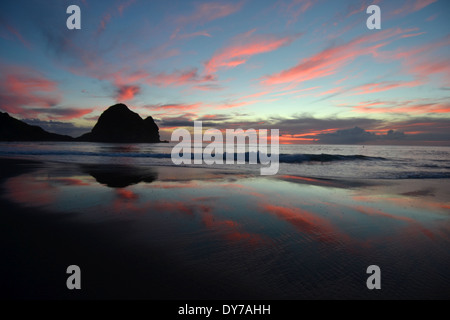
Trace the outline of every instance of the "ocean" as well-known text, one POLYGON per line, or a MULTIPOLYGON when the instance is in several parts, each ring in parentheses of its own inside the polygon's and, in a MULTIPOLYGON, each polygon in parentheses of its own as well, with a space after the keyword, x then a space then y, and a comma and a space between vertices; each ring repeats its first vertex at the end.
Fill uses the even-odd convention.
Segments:
MULTIPOLYGON (((450 178, 450 147, 419 146, 329 145, 280 145, 279 154, 280 165, 278 173, 282 175, 289 174, 318 178, 353 179, 431 179, 450 178)), ((171 152, 176 143, 146 144, 123 144, 68 142, 2 142, 0 146, 0 157, 17 157, 34 160, 84 164, 109 164, 147 166, 175 166, 171 159, 171 152)), ((219 169, 232 171, 258 174, 261 164, 247 164, 219 165, 193 164, 184 166, 219 169)), ((249 155, 245 153, 247 161, 249 155)))

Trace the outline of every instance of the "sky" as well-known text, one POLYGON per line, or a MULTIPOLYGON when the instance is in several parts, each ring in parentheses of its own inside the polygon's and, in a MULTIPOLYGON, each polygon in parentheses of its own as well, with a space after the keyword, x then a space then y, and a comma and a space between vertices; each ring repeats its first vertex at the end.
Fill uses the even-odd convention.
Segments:
POLYGON ((161 138, 170 140, 172 130, 182 127, 192 129, 194 120, 203 121, 203 128, 234 129, 280 129, 280 143, 299 144, 328 143, 406 144, 450 145, 450 0, 244 0, 232 1, 68 0, 30 0, 16 1, 2 0, 0 6, 0 111, 53 132, 78 136, 89 131, 106 108, 116 103, 123 103, 143 117, 152 116, 160 128, 161 138), (81 12, 81 30, 68 30, 66 8, 71 5, 79 5, 81 12), (373 3, 381 8, 381 29, 368 29, 366 8, 373 3))

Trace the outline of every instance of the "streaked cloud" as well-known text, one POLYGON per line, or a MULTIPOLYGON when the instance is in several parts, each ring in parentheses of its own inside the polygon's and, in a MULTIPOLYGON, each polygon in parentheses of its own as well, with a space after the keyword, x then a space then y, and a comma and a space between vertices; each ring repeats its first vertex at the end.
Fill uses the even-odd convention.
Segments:
POLYGON ((376 93, 382 92, 394 89, 406 87, 413 87, 420 86, 424 82, 417 80, 412 81, 385 81, 383 82, 366 84, 356 87, 351 90, 353 95, 358 95, 376 93))
POLYGON ((437 1, 438 0, 406 0, 402 6, 392 12, 391 14, 395 16, 401 15, 405 15, 421 10, 426 7, 437 1))
POLYGON ((181 15, 175 18, 175 24, 180 25, 202 25, 208 22, 222 18, 226 17, 240 10, 243 4, 242 0, 241 2, 213 2, 199 3, 195 4, 193 11, 187 14, 181 15))
POLYGON ((338 73, 342 68, 361 56, 368 55, 377 56, 377 50, 393 41, 393 38, 399 35, 406 34, 412 30, 405 30, 398 28, 385 30, 372 35, 358 37, 349 42, 326 49, 308 58, 303 59, 300 63, 291 68, 282 71, 262 78, 262 84, 269 85, 291 83, 298 83, 325 77, 338 73))
POLYGON ((3 30, 4 31, 0 33, 0 37, 2 37, 8 39, 14 39, 19 41, 22 45, 28 49, 30 49, 31 45, 29 41, 25 39, 25 38, 18 29, 11 25, 1 19, 0 20, 0 26, 3 30))
POLYGON ((294 23, 298 21, 299 17, 304 14, 316 4, 319 0, 290 0, 286 1, 279 1, 278 5, 281 9, 282 13, 288 17, 287 22, 289 25, 294 23))
POLYGON ((0 108, 7 112, 17 115, 28 115, 28 107, 37 106, 47 108, 54 106, 60 103, 62 99, 62 95, 58 88, 57 82, 49 79, 40 72, 32 68, 17 66, 12 66, 0 65, 2 71, 0 75, 0 108))
POLYGON ((232 41, 230 45, 217 51, 210 60, 205 63, 205 70, 206 74, 211 74, 216 72, 220 69, 226 69, 233 68, 246 63, 252 56, 273 51, 288 45, 301 35, 279 37, 272 35, 255 35, 256 30, 254 29, 238 36, 232 41))

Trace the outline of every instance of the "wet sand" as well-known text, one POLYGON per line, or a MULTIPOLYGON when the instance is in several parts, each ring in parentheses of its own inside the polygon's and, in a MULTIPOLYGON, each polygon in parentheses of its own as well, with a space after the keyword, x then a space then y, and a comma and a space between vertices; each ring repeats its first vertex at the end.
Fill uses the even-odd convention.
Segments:
POLYGON ((450 290, 450 226, 448 190, 449 180, 357 181, 340 181, 291 176, 265 177, 241 175, 213 170, 163 167, 147 168, 108 166, 85 166, 6 159, 0 159, 2 170, 0 178, 1 194, 0 254, 4 258, 0 266, 2 298, 11 299, 344 299, 448 299, 450 290), (366 267, 372 264, 380 265, 382 272, 382 290, 372 292, 366 288, 366 267), (66 267, 73 264, 80 265, 82 272, 82 291, 69 291, 66 287, 66 267))

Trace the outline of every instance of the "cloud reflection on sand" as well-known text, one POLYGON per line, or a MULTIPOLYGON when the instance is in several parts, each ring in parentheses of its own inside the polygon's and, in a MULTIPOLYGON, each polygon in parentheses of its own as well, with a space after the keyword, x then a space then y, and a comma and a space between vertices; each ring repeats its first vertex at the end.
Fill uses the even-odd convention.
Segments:
POLYGON ((47 181, 28 175, 23 175, 14 177, 7 180, 4 185, 7 192, 7 197, 14 202, 21 204, 21 205, 34 207, 49 206, 57 199, 59 192, 58 188, 47 181))
POLYGON ((313 212, 309 212, 300 208, 279 206, 272 205, 268 203, 262 205, 262 209, 291 224, 301 233, 307 235, 316 241, 327 243, 340 242, 345 239, 348 239, 346 235, 341 234, 330 221, 313 212))

